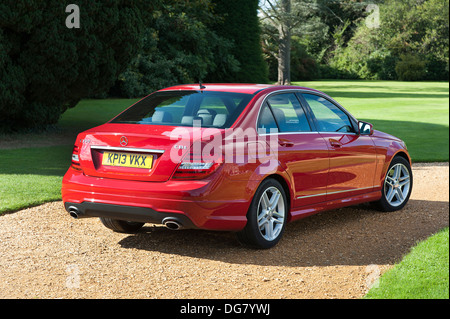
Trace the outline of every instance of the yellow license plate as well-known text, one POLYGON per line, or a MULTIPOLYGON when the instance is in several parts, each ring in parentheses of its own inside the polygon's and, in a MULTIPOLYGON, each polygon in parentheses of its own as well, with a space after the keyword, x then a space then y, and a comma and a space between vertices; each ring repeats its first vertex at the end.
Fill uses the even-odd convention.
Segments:
POLYGON ((106 152, 106 150, 103 154, 102 164, 110 166, 117 166, 139 168, 144 168, 149 169, 152 167, 153 157, 152 155, 144 154, 119 153, 117 152, 106 152))

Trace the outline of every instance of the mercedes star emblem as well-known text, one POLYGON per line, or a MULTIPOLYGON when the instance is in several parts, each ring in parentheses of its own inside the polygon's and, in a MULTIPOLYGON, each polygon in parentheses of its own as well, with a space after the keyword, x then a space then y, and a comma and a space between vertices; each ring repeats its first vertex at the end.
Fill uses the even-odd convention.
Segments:
POLYGON ((127 146, 128 142, 128 141, 127 137, 123 136, 120 138, 120 145, 123 146, 127 146))

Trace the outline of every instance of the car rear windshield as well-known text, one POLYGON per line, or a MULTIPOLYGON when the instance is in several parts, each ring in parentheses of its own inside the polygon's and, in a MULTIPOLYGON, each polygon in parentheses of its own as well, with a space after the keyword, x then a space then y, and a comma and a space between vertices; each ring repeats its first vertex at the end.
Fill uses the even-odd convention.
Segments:
POLYGON ((177 126, 196 126, 222 128, 227 128, 231 126, 242 112, 253 96, 249 94, 222 92, 176 91, 164 91, 152 94, 137 103, 112 120, 111 123, 143 124, 177 126))

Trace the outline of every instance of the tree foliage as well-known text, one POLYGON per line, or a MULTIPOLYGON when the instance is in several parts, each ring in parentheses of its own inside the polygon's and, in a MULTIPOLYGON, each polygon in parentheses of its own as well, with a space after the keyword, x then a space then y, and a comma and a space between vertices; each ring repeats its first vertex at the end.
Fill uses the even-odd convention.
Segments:
POLYGON ((231 54, 235 57, 239 64, 239 68, 230 71, 223 62, 227 62, 226 60, 218 61, 219 69, 208 77, 208 82, 231 82, 254 83, 266 83, 268 80, 268 73, 267 66, 263 59, 261 44, 261 30, 257 14, 258 6, 258 0, 213 0, 214 12, 221 19, 213 27, 217 34, 225 39, 232 45, 231 54))
MULTIPOLYGON (((290 12, 281 11, 282 0, 261 0, 261 18, 263 29, 263 47, 270 71, 271 79, 275 80, 273 71, 276 63, 279 70, 281 61, 288 54, 281 49, 280 44, 287 35, 291 37, 290 49, 291 53, 290 62, 292 77, 297 80, 305 80, 319 77, 319 63, 327 63, 327 59, 339 44, 346 43, 354 31, 354 23, 363 17, 363 4, 350 0, 291 0, 291 7, 290 12)), ((278 73, 278 83, 284 82, 278 73)))
POLYGON ((212 78, 211 74, 221 73, 226 74, 237 71, 239 63, 231 53, 232 44, 224 38, 218 35, 213 29, 222 19, 213 13, 213 6, 209 0, 196 0, 187 2, 178 0, 166 0, 152 12, 143 36, 143 46, 126 71, 120 75, 116 85, 111 89, 111 94, 116 96, 137 97, 146 95, 153 91, 169 86, 182 83, 197 83, 204 80, 208 77, 212 78))
POLYGON ((261 15, 263 26, 263 46, 272 81, 276 79, 275 70, 279 61, 279 33, 277 26, 282 19, 287 19, 289 25, 294 26, 291 30, 291 69, 307 71, 293 74, 296 80, 315 78, 348 78, 397 80, 406 78, 426 80, 447 80, 449 72, 449 36, 449 0, 375 0, 370 2, 349 0, 292 0, 292 10, 289 16, 281 14, 277 9, 282 0, 261 0, 262 4, 267 3, 265 13, 261 15), (414 72, 402 72, 408 64, 415 64, 414 72), (372 18, 376 23, 372 24, 372 18))
POLYGON ((269 58, 274 58, 277 62, 277 72, 278 70, 277 82, 283 85, 291 83, 291 64, 292 36, 295 32, 299 37, 303 27, 310 21, 316 7, 315 0, 299 1, 301 0, 262 0, 260 7, 262 18, 264 37, 265 51, 269 58))
POLYGON ((143 23, 143 12, 152 8, 156 1, 141 1, 138 6, 133 1, 121 0, 102 1, 98 0, 81 0, 77 2, 80 9, 80 28, 67 28, 65 22, 68 15, 65 11, 68 2, 57 0, 40 1, 24 0, 5 0, 0 3, 0 131, 14 131, 26 129, 43 129, 46 125, 56 123, 60 116, 67 108, 75 105, 80 98, 92 95, 107 89, 125 68, 136 53, 140 43, 143 23))
POLYGON ((422 1, 412 0, 399 1, 395 0, 385 0, 380 6, 380 28, 368 28, 365 23, 359 23, 354 35, 346 45, 337 48, 329 62, 330 66, 352 77, 365 79, 402 80, 448 80, 449 68, 449 0, 426 0, 422 1))
POLYGON ((154 90, 174 84, 200 81, 249 82, 267 82, 267 68, 261 56, 259 22, 256 11, 257 1, 183 0, 111 0, 106 2, 98 0, 81 0, 76 3, 80 9, 80 28, 69 29, 65 26, 67 1, 5 0, 0 3, 0 131, 8 131, 45 128, 49 124, 54 124, 66 109, 75 105, 81 98, 108 95, 134 97, 145 95, 154 90))

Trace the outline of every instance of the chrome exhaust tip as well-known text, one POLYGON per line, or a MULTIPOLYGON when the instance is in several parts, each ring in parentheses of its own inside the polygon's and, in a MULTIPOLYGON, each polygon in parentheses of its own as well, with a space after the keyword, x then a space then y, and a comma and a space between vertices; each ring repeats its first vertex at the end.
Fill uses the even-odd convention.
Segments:
POLYGON ((183 228, 182 224, 174 218, 172 218, 168 217, 168 218, 163 219, 162 224, 167 228, 171 230, 179 230, 183 228))
POLYGON ((76 219, 77 219, 81 218, 82 214, 76 207, 70 206, 72 207, 69 207, 68 211, 70 216, 76 219))

